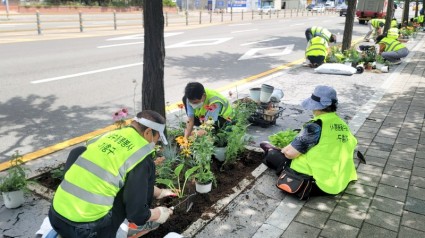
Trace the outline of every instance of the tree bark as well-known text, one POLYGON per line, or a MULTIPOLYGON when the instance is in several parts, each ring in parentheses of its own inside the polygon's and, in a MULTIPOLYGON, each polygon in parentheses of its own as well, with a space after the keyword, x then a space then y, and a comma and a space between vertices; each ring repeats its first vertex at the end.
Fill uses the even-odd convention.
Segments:
POLYGON ((385 20, 385 25, 383 33, 387 33, 390 28, 393 14, 394 10, 395 12, 394 5, 394 0, 388 0, 387 10, 387 14, 385 20))
POLYGON ((348 1, 347 10, 347 12, 345 24, 343 36, 342 46, 342 50, 343 52, 346 50, 350 49, 351 45, 352 37, 353 26, 354 22, 356 5, 357 4, 357 0, 352 0, 354 1, 348 1))
POLYGON ((415 7, 416 5, 415 13, 415 17, 419 16, 418 15, 419 8, 418 10, 419 4, 419 0, 416 0, 416 4, 415 7))
POLYGON ((407 25, 409 21, 409 10, 410 0, 405 0, 404 4, 403 13, 402 22, 402 26, 407 26, 407 25))
POLYGON ((156 0, 144 0, 143 7, 144 31, 143 79, 142 86, 142 110, 152 110, 159 113, 165 117, 165 107, 164 84, 164 61, 165 57, 164 36, 164 28, 163 5, 162 1, 156 0))

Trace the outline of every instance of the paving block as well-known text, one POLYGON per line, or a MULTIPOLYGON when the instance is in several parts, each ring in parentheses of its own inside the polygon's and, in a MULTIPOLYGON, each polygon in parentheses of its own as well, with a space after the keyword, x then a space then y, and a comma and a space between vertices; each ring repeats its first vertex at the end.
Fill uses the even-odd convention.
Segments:
MULTIPOLYGON (((287 229, 283 234, 281 237, 284 238, 317 238, 321 230, 317 228, 313 227, 297 222, 292 222, 287 229)), ((264 237, 259 237, 262 238, 264 237)))
POLYGON ((395 142, 395 138, 386 137, 376 136, 375 137, 373 140, 373 142, 376 142, 386 144, 393 145, 395 142))
POLYGON ((399 136, 396 141, 396 143, 403 144, 416 147, 418 144, 418 139, 411 139, 411 137, 408 138, 399 136))
POLYGON ((411 153, 415 153, 416 152, 416 148, 417 146, 408 145, 399 143, 396 142, 393 147, 393 151, 403 151, 411 153))
POLYGON ((365 212, 368 210, 372 200, 369 198, 361 197, 349 194, 344 194, 341 198, 338 204, 338 206, 341 206, 351 210, 362 211, 360 212, 365 212))
POLYGON ((373 165, 381 167, 385 167, 386 163, 387 163, 387 159, 379 158, 381 157, 369 156, 365 156, 366 162, 369 165, 373 165))
POLYGON ((425 177, 425 168, 419 167, 414 167, 412 171, 412 175, 416 176, 425 177))
POLYGON ((286 196, 272 214, 268 217, 265 223, 276 227, 283 230, 287 230, 286 229, 304 205, 305 202, 299 200, 291 196, 286 196))
POLYGON ((387 162, 388 165, 392 165, 394 166, 403 168, 411 170, 413 166, 413 159, 409 158, 394 156, 390 156, 387 162))
POLYGON ((395 215, 388 213, 375 209, 370 209, 367 214, 366 218, 366 222, 370 224, 374 225, 394 231, 398 232, 398 228, 400 224, 400 216, 395 215))
POLYGON ((372 203, 370 207, 374 209, 375 209, 389 213, 400 216, 402 215, 403 209, 405 203, 400 201, 394 200, 389 198, 383 197, 376 195, 373 199, 372 203))
POLYGON ((390 155, 390 157, 392 156, 396 157, 405 158, 407 159, 414 160, 415 156, 415 153, 409 153, 409 152, 393 150, 390 155))
POLYGON ((399 188, 392 186, 388 186, 383 184, 378 186, 376 193, 378 195, 396 200, 401 201, 405 201, 405 200, 407 194, 407 190, 405 189, 399 188))
POLYGON ((416 230, 408 227, 402 226, 401 225, 399 233, 399 237, 417 238, 421 238, 425 237, 425 232, 416 230))
POLYGON ((387 185, 396 187, 406 189, 408 189, 409 181, 409 179, 395 176, 390 175, 386 174, 383 174, 381 178, 380 184, 381 183, 387 185))
POLYGON ((403 214, 402 218, 401 225, 404 226, 415 229, 416 230, 424 231, 425 233, 425 225, 424 227, 425 221, 425 216, 420 214, 415 213, 408 211, 404 211, 403 214))
MULTIPOLYGON (((377 175, 367 174, 359 172, 357 172, 358 178, 357 183, 363 184, 369 186, 377 187, 381 178, 381 176, 377 175)), ((368 161, 369 163, 369 160, 368 161)))
POLYGON ((334 197, 328 196, 319 196, 317 197, 312 197, 305 203, 304 207, 308 207, 314 209, 325 212, 330 213, 332 212, 338 202, 338 199, 334 197))
POLYGON ((382 151, 391 152, 393 148, 393 145, 392 144, 388 144, 374 141, 372 141, 368 147, 368 149, 373 149, 382 151))
POLYGON ((324 226, 327 219, 329 218, 330 214, 328 213, 313 209, 305 207, 301 209, 301 210, 296 217, 295 220, 296 221, 315 227, 322 229, 324 226))
POLYGON ((362 224, 366 217, 366 213, 361 211, 357 211, 353 209, 351 209, 338 205, 337 206, 330 216, 330 219, 355 227, 359 227, 360 228, 362 224))
POLYGON ((422 188, 414 186, 410 186, 408 190, 408 196, 411 197, 419 199, 421 199, 425 200, 425 188, 422 188))
POLYGON ((363 123, 363 126, 370 127, 380 128, 382 124, 382 122, 378 120, 377 121, 367 120, 363 123))
POLYGON ((363 126, 357 131, 360 132, 373 133, 375 134, 380 130, 379 127, 371 127, 363 126))
POLYGON ((347 238, 356 237, 359 232, 359 228, 358 228, 332 220, 328 220, 325 226, 320 235, 324 237, 342 237, 347 238))
POLYGON ((384 174, 388 174, 390 175, 397 176, 405 178, 410 178, 412 172, 411 171, 411 170, 406 169, 398 167, 397 167, 390 165, 386 165, 384 170, 384 174))
POLYGON ((381 237, 390 238, 394 237, 395 238, 397 237, 397 233, 393 231, 388 230, 381 227, 366 223, 365 223, 361 229, 359 234, 358 238, 362 238, 381 237))
POLYGON ((418 187, 425 188, 425 177, 413 176, 412 176, 410 181, 410 185, 418 187))
POLYGON ((345 193, 368 198, 372 197, 375 192, 376 188, 374 187, 364 185, 362 184, 357 183, 353 184, 350 184, 348 187, 345 191, 345 193))
POLYGON ((417 213, 423 215, 425 215, 425 200, 420 199, 407 196, 405 210, 417 213))
POLYGON ((367 146, 370 145, 373 139, 371 138, 364 138, 358 137, 357 140, 358 145, 363 145, 367 146))
POLYGON ((425 168, 425 159, 422 159, 417 157, 414 161, 414 166, 416 167, 420 167, 425 168))
POLYGON ((365 154, 365 156, 373 156, 381 158, 386 159, 389 157, 390 152, 386 151, 384 151, 373 149, 368 149, 365 154))
POLYGON ((283 232, 284 231, 280 229, 268 224, 263 224, 252 237, 253 238, 277 238, 281 236, 283 232))
POLYGON ((382 126, 379 130, 377 134, 379 134, 379 136, 392 137, 396 137, 398 135, 400 128, 394 127, 386 127, 382 126))
POLYGON ((376 166, 372 165, 364 164, 360 164, 358 168, 357 167, 357 171, 362 173, 367 174, 378 176, 380 176, 383 172, 383 168, 381 167, 376 166))
POLYGON ((355 136, 358 138, 367 138, 372 139, 374 138, 376 134, 375 133, 371 133, 359 131, 360 132, 357 132, 355 136))

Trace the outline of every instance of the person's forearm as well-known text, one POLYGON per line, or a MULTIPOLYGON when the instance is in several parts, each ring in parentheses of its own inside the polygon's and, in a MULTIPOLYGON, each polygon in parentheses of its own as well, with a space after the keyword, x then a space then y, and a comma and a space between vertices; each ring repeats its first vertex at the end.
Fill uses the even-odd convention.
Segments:
POLYGON ((162 190, 159 188, 155 186, 154 187, 154 197, 157 198, 160 196, 162 190))
POLYGON ((185 136, 186 138, 190 136, 192 132, 194 124, 194 118, 190 118, 187 124, 185 132, 185 136))
POLYGON ((158 220, 159 216, 160 218, 160 213, 161 213, 159 209, 157 208, 153 208, 155 209, 150 209, 151 213, 151 215, 148 221, 154 221, 158 220))

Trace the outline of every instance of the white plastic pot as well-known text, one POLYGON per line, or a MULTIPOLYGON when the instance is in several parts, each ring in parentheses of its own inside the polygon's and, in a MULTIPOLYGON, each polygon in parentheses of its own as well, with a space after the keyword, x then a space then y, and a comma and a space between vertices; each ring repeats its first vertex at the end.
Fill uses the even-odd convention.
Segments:
POLYGON ((204 194, 205 193, 207 193, 211 191, 212 187, 212 182, 211 182, 207 184, 201 184, 197 182, 195 184, 196 188, 196 192, 204 194))
POLYGON ((284 97, 284 93, 283 90, 280 89, 276 89, 276 87, 273 91, 272 95, 270 97, 270 101, 275 102, 280 102, 280 100, 284 97))
POLYGON ((389 72, 389 66, 383 66, 380 68, 381 72, 382 72, 386 73, 389 72))
POLYGON ((261 88, 257 88, 259 87, 255 88, 251 88, 250 91, 250 96, 254 101, 259 102, 260 100, 261 88))
POLYGON ((261 87, 260 102, 264 103, 268 103, 272 94, 274 90, 274 87, 270 85, 264 84, 263 83, 261 87))
POLYGON ((226 147, 215 147, 214 150, 214 155, 217 160, 223 162, 225 159, 225 155, 226 147))
POLYGON ((20 206, 25 202, 23 190, 19 190, 17 191, 7 192, 3 192, 2 194, 5 206, 10 209, 16 208, 20 206))

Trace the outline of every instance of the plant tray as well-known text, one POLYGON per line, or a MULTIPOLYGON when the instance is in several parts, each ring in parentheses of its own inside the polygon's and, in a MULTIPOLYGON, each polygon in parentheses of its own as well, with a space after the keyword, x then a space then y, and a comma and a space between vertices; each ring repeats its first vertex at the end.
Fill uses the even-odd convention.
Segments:
POLYGON ((257 110, 247 119, 255 126, 260 126, 264 128, 268 127, 272 125, 275 125, 276 123, 277 118, 281 116, 284 109, 283 107, 278 106, 276 107, 271 107, 270 109, 266 109, 262 107, 257 107, 257 110))

